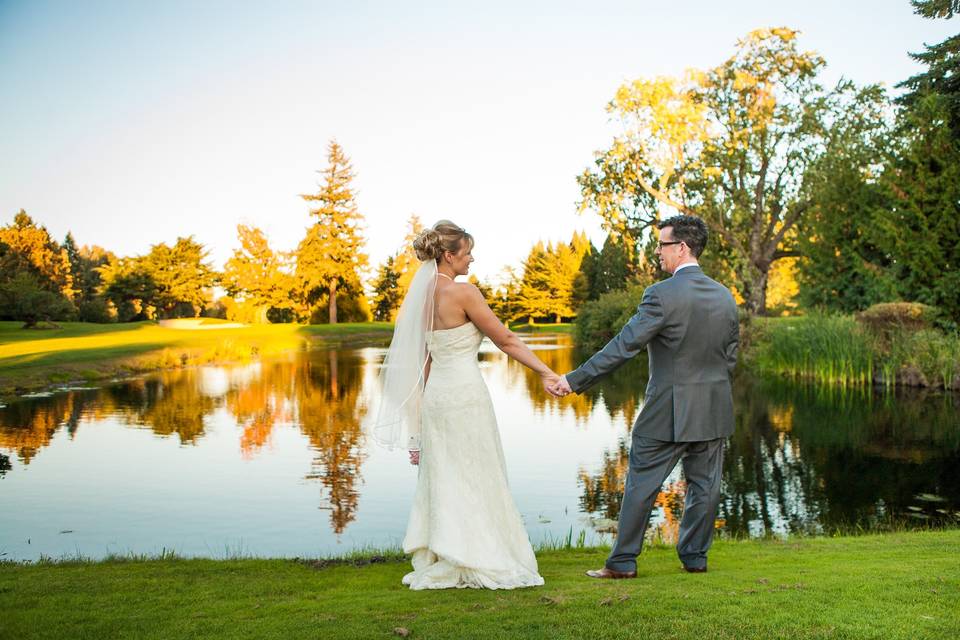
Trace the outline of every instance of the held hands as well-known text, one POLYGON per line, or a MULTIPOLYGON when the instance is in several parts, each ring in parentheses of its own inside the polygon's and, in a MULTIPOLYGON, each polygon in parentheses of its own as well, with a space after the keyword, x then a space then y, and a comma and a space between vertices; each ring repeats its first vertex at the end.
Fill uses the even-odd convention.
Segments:
POLYGON ((420 450, 411 450, 408 451, 410 459, 410 463, 415 466, 419 464, 420 458, 420 450))
POLYGON ((572 392, 565 376, 559 376, 551 371, 541 376, 544 389, 550 394, 556 397, 563 397, 572 392))

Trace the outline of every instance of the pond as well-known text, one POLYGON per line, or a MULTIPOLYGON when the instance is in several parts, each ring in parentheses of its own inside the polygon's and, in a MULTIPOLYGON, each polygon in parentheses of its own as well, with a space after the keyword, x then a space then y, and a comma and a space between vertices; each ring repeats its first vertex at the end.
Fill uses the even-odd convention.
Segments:
MULTIPOLYGON (((20 399, 0 409, 0 560, 175 552, 187 556, 317 557, 400 545, 418 473, 402 452, 383 451, 363 431, 361 422, 377 386, 378 368, 386 349, 375 347, 306 351, 252 364, 172 370, 137 378, 20 399)), ((737 426, 726 451, 722 502, 717 525, 724 536, 758 536, 886 527, 892 523, 935 524, 960 521, 960 397, 955 395, 828 389, 739 377, 735 386, 737 426)), ((496 406, 513 495, 534 544, 608 540, 619 510, 632 422, 642 406, 647 364, 639 357, 584 395, 555 400, 541 389, 538 378, 484 341, 480 355, 482 371, 496 406)), ((678 468, 664 485, 649 535, 674 540, 685 486, 678 468)), ((535 335, 524 338, 555 371, 566 372, 582 360, 567 336, 535 335)))

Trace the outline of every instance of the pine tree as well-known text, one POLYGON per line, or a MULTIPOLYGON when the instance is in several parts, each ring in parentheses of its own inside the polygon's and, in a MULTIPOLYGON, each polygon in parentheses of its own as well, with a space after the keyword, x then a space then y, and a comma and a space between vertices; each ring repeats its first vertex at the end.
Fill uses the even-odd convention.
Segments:
POLYGON ((402 301, 402 296, 399 286, 400 274, 396 267, 396 260, 394 256, 388 256, 384 263, 380 265, 376 278, 373 284, 374 295, 373 306, 373 315, 375 320, 382 321, 392 321, 402 301))
POLYGON ((68 253, 50 235, 45 227, 37 225, 22 208, 15 216, 13 223, 0 228, 0 285, 8 285, 4 301, 0 302, 0 317, 27 321, 29 325, 40 319, 69 319, 75 315, 73 280, 68 253))
POLYGON ((250 319, 260 323, 270 322, 269 313, 273 310, 289 310, 293 307, 292 293, 294 286, 293 278, 288 271, 289 256, 272 250, 264 233, 259 228, 242 225, 237 225, 238 237, 242 246, 234 250, 233 255, 225 265, 222 283, 227 294, 236 299, 245 310, 240 313, 243 319, 250 319))
POLYGON ((416 238, 423 230, 424 226, 416 214, 411 214, 408 220, 408 229, 402 245, 395 259, 395 269, 399 273, 398 288, 401 301, 406 294, 412 280, 421 263, 417 257, 413 248, 413 243, 416 238))
POLYGON ((886 255, 895 257, 892 268, 901 296, 905 299, 939 307, 956 321, 960 321, 960 146, 945 125, 950 115, 950 107, 946 97, 931 93, 904 115, 903 129, 908 133, 903 149, 888 165, 879 181, 894 206, 877 211, 875 234, 878 244, 886 255))
POLYGON ((319 300, 322 290, 326 292, 329 308, 328 320, 332 324, 337 323, 337 309, 338 289, 344 289, 352 295, 362 295, 360 274, 367 266, 368 258, 364 251, 363 218, 357 207, 352 182, 355 176, 350 161, 336 141, 331 141, 328 147, 328 167, 320 172, 323 178, 318 194, 301 196, 305 201, 317 203, 317 207, 309 211, 317 220, 297 249, 297 275, 301 298, 309 305, 319 300))
POLYGON ((205 261, 209 253, 203 245, 195 241, 192 236, 178 238, 174 246, 170 247, 163 243, 153 245, 149 254, 143 258, 143 265, 155 284, 156 290, 154 303, 161 312, 163 317, 180 317, 186 314, 197 317, 211 297, 213 286, 217 284, 219 277, 210 264, 205 261))
POLYGON ((531 325, 536 318, 545 317, 551 313, 553 306, 551 296, 552 260, 542 242, 538 241, 532 248, 523 264, 524 269, 515 314, 513 319, 525 317, 531 325))
MULTIPOLYGON (((927 66, 926 70, 907 79, 896 86, 910 90, 896 100, 901 104, 908 107, 914 106, 925 96, 932 93, 942 95, 945 99, 945 108, 948 115, 948 122, 955 141, 960 139, 960 33, 934 45, 925 45, 925 51, 910 54, 911 58, 927 66)), ((927 18, 952 18, 955 13, 960 13, 960 0, 912 0, 915 13, 927 18)))

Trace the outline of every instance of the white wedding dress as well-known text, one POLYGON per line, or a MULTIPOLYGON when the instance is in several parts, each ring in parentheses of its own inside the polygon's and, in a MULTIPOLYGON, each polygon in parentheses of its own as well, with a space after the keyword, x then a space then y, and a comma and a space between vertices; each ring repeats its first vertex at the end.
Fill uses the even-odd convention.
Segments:
POLYGON ((544 585, 531 545, 507 484, 505 462, 492 402, 478 366, 477 353, 483 336, 473 323, 469 322, 461 326, 427 333, 427 345, 433 361, 421 403, 421 452, 417 487, 403 547, 404 552, 412 554, 413 571, 404 576, 403 583, 413 589, 472 588, 505 589, 544 585))

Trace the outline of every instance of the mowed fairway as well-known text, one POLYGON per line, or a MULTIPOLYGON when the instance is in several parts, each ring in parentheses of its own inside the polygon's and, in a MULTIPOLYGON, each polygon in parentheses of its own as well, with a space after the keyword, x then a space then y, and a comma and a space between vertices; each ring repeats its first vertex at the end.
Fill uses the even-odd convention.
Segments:
POLYGON ((35 390, 50 384, 75 380, 90 380, 136 371, 207 362, 243 361, 253 357, 293 350, 314 344, 333 344, 390 337, 393 324, 379 322, 330 325, 301 325, 289 324, 233 326, 220 320, 204 319, 199 321, 161 326, 152 322, 106 325, 83 323, 63 323, 59 329, 23 330, 20 322, 0 322, 0 395, 8 396, 17 391, 35 390))
POLYGON ((391 560, 382 564, 326 566, 276 559, 198 560, 166 559, 0 565, 0 636, 12 638, 275 638, 279 639, 396 638, 500 638, 749 639, 875 638, 880 639, 957 638, 960 634, 960 530, 775 541, 718 542, 711 554, 708 574, 683 574, 673 548, 658 547, 643 553, 635 580, 595 581, 583 576, 584 569, 600 567, 606 554, 601 550, 573 549, 539 552, 538 557, 545 587, 512 591, 451 590, 414 593, 399 583, 410 564, 391 560))

